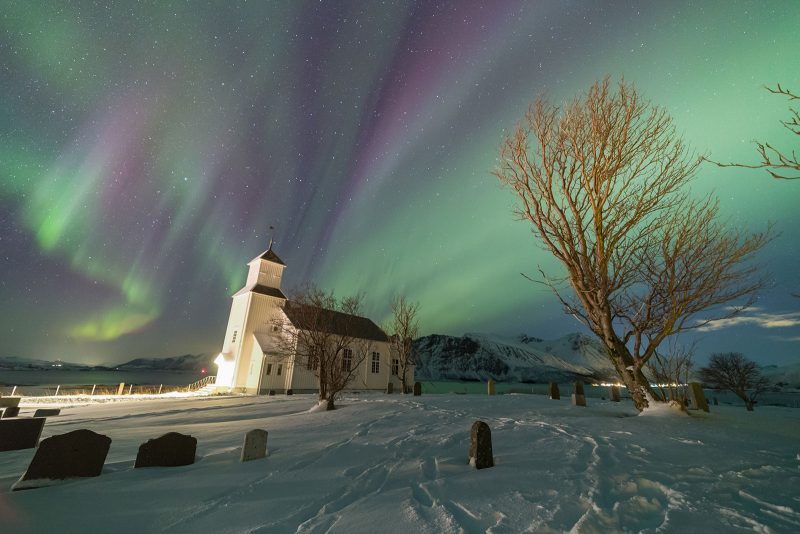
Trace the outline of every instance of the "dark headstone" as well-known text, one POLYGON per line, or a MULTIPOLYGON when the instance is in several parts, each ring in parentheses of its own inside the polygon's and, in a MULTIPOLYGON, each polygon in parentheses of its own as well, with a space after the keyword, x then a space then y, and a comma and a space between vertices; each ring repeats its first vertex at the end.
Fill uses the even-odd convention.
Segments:
POLYGON ((244 462, 264 458, 267 452, 267 442, 268 432, 261 429, 255 429, 246 433, 242 449, 240 461, 244 462))
POLYGON ((10 406, 12 407, 7 407, 3 410, 2 415, 2 419, 9 418, 13 418, 17 417, 20 411, 20 408, 15 406, 10 406))
POLYGON ((157 438, 149 440, 140 446, 137 455, 134 468, 163 466, 168 467, 194 464, 197 441, 194 437, 174 432, 170 432, 157 438))
POLYGON ((386 393, 389 394, 393 394, 394 390, 394 385, 392 382, 388 382, 387 384, 386 393))
POLYGON ((48 481, 80 477, 95 477, 100 475, 112 440, 107 436, 96 433, 86 429, 80 429, 68 433, 50 437, 41 441, 31 462, 26 472, 13 489, 17 490, 39 487, 36 482, 41 480, 45 486, 48 481))
POLYGON ((0 452, 5 451, 33 448, 37 446, 45 422, 45 418, 16 418, 14 419, 6 419, 0 420, 0 452))
POLYGON ((618 386, 615 385, 610 387, 610 400, 613 402, 620 402, 620 391, 618 386))
POLYGON ((47 417, 60 415, 60 409, 37 409, 34 413, 33 417, 47 417))
POLYGON ((574 386, 574 390, 572 396, 572 404, 576 406, 586 406, 586 402, 583 383, 581 380, 577 380, 574 386))
POLYGON ((270 389, 268 392, 269 397, 270 396, 274 396, 276 393, 274 389, 270 389))
POLYGON ((693 382, 688 384, 688 398, 689 404, 688 408, 691 410, 702 410, 709 413, 709 407, 704 395, 701 383, 693 382))
POLYGON ((494 467, 491 434, 489 426, 484 421, 475 421, 471 428, 471 436, 469 454, 470 460, 468 461, 478 469, 494 467))
POLYGON ((287 389, 286 391, 286 395, 293 395, 293 390, 291 389, 287 389))
POLYGON ((413 388, 413 395, 416 396, 420 396, 422 392, 422 387, 420 382, 415 382, 413 388))
POLYGON ((560 393, 559 388, 557 383, 553 382, 549 383, 549 389, 548 394, 550 399, 555 400, 560 400, 560 393))

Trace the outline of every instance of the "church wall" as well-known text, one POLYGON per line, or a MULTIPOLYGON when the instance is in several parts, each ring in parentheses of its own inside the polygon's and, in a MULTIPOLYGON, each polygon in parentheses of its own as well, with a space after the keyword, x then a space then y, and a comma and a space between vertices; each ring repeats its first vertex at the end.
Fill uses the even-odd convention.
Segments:
MULTIPOLYGON (((221 353, 234 355, 235 358, 240 349, 244 335, 244 325, 247 311, 248 295, 241 295, 232 299, 230 316, 226 330, 225 337, 222 344, 221 353)), ((233 384, 221 384, 219 385, 227 387, 236 385, 235 375, 231 377, 235 380, 233 384)))
POLYGON ((257 279, 258 283, 266 286, 279 288, 281 284, 282 274, 284 267, 270 262, 262 262, 259 268, 259 271, 257 275, 257 279))
POLYGON ((272 297, 251 292, 250 306, 245 329, 246 336, 243 340, 241 362, 239 372, 237 376, 237 387, 244 387, 248 393, 257 393, 262 375, 264 357, 261 348, 255 340, 252 334, 256 332, 269 332, 278 313, 282 300, 272 297))

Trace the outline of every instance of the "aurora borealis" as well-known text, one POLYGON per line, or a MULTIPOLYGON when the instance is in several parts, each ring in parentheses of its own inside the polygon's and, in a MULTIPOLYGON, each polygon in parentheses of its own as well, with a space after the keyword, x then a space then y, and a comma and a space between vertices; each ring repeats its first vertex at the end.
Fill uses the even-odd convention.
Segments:
MULTIPOLYGON (((562 313, 554 296, 520 276, 555 264, 538 248, 525 224, 511 219, 512 195, 491 176, 501 139, 535 96, 545 94, 555 101, 570 99, 602 76, 625 77, 649 100, 668 109, 690 145, 720 161, 756 162, 753 139, 791 143, 778 121, 786 116, 789 102, 764 90, 764 84, 800 89, 800 3, 790 1, 639 2, 455 1, 447 2, 198 2, 69 2, 0 1, 0 333, 2 355, 101 363, 135 358, 219 350, 233 293, 245 282, 246 262, 263 250, 273 236, 276 251, 288 265, 283 284, 288 288, 311 280, 340 294, 364 291, 369 316, 382 323, 394 292, 420 302, 423 333, 499 332, 556 337, 582 328, 562 313)), ((752 311, 733 322, 698 333, 701 360, 711 351, 737 350, 766 363, 788 363, 800 356, 800 282, 800 183, 770 179, 763 171, 706 166, 695 183, 698 194, 714 188, 730 225, 760 230, 771 220, 780 234, 760 255, 773 280, 752 311)))

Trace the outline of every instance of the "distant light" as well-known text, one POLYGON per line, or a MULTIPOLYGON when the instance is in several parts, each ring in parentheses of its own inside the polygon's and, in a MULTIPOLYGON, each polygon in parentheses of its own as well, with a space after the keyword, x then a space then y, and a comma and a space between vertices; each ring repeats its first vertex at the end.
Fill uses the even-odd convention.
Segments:
POLYGON ((201 374, 206 374, 207 371, 206 368, 202 368, 201 370, 201 374))

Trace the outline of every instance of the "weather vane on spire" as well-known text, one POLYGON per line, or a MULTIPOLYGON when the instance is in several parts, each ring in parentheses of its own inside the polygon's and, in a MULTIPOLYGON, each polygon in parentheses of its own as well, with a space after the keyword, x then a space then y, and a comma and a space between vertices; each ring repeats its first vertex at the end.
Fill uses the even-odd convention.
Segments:
POLYGON ((274 228, 274 226, 270 225, 269 228, 270 234, 270 238, 269 245, 268 249, 271 249, 273 244, 274 228))

